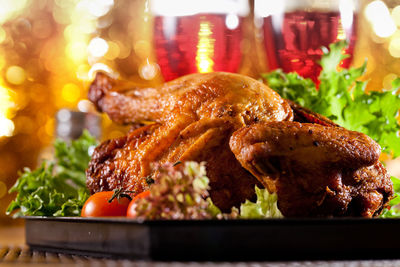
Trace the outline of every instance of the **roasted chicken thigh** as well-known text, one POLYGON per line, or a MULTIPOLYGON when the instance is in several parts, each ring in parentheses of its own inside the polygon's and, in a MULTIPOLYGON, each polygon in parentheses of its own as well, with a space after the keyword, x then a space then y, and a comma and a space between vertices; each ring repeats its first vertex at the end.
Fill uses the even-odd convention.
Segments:
POLYGON ((87 171, 87 185, 92 193, 121 187, 139 193, 147 188, 146 178, 153 173, 152 164, 190 160, 205 161, 211 189, 210 194, 214 203, 224 211, 254 197, 254 185, 265 186, 269 191, 278 193, 278 205, 285 216, 343 216, 350 215, 370 217, 378 214, 392 196, 392 185, 385 169, 379 162, 380 148, 373 140, 361 133, 349 131, 336 125, 320 115, 311 113, 283 99, 266 85, 246 76, 228 73, 191 74, 155 88, 138 88, 127 82, 113 79, 102 73, 98 73, 89 90, 89 98, 99 110, 105 112, 116 122, 127 124, 148 124, 132 131, 123 137, 103 142, 95 151, 87 171))
POLYGON ((380 153, 380 146, 366 135, 339 127, 329 127, 316 124, 292 122, 271 122, 256 124, 243 128, 235 132, 230 141, 231 148, 239 162, 256 177, 272 192, 278 192, 279 206, 282 213, 288 216, 321 215, 353 215, 371 217, 376 213, 380 213, 381 204, 387 202, 392 186, 384 168, 378 160, 380 153))

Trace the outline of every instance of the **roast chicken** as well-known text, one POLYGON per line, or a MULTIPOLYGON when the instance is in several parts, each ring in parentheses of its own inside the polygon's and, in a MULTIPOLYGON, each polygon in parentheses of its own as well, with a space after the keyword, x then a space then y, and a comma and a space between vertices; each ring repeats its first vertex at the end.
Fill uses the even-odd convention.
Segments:
POLYGON ((243 75, 226 73, 191 74, 154 88, 140 88, 126 81, 114 79, 103 73, 98 73, 89 90, 89 98, 99 110, 108 114, 115 122, 133 125, 132 130, 125 136, 103 142, 95 150, 87 172, 87 185, 92 193, 119 188, 140 193, 148 188, 147 178, 153 174, 153 164, 172 163, 191 160, 206 162, 207 174, 210 180, 210 197, 222 211, 227 211, 248 199, 255 198, 254 185, 267 188, 270 192, 278 194, 278 206, 285 217, 320 216, 358 216, 371 217, 379 214, 393 195, 392 183, 386 170, 379 161, 380 149, 378 144, 362 133, 350 131, 332 123, 329 119, 300 107, 294 103, 285 100, 263 83, 243 75))

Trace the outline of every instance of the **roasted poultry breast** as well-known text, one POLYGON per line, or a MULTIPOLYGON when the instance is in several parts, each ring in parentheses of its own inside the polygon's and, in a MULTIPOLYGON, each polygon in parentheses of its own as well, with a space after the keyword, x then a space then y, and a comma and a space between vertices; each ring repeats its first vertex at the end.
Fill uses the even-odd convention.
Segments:
POLYGON ((87 185, 92 193, 121 187, 139 193, 147 189, 146 177, 153 174, 153 164, 192 160, 206 162, 207 174, 210 180, 210 195, 215 205, 226 211, 255 196, 254 186, 264 187, 278 195, 278 207, 286 217, 313 216, 359 216, 370 217, 378 215, 393 195, 392 183, 386 170, 379 161, 380 146, 366 135, 340 127, 321 115, 315 114, 291 102, 285 100, 264 84, 247 76, 229 73, 190 74, 155 88, 140 88, 126 81, 114 79, 103 73, 98 73, 89 90, 89 98, 99 110, 108 114, 115 122, 135 125, 128 134, 120 138, 105 141, 96 148, 87 171, 87 185))

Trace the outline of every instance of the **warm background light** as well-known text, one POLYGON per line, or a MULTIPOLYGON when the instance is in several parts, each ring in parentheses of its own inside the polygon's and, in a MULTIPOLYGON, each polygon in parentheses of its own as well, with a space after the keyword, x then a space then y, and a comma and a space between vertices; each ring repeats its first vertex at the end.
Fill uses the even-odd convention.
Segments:
MULTIPOLYGON (((159 68, 153 50, 151 4, 158 3, 158 12, 167 12, 170 1, 160 0, 115 1, 111 0, 51 0, 45 1, 23 0, 0 0, 0 222, 6 222, 4 211, 12 197, 6 193, 17 177, 17 172, 27 166, 33 168, 39 163, 40 159, 52 156, 51 144, 54 140, 56 119, 54 113, 63 108, 85 111, 93 111, 93 106, 86 99, 88 86, 96 71, 101 70, 109 73, 115 77, 122 77, 135 81, 140 85, 153 85, 162 82, 159 68)), ((361 2, 358 15, 359 22, 358 42, 355 49, 354 65, 359 66, 368 58, 368 69, 364 78, 369 80, 368 90, 378 90, 391 87, 391 81, 400 74, 400 4, 398 0, 366 0, 361 2)), ((266 70, 266 65, 257 45, 258 36, 254 33, 253 20, 249 16, 244 23, 244 38, 241 44, 241 49, 244 55, 239 72, 256 77, 261 72, 266 70)), ((196 62, 200 70, 205 72, 211 70, 214 63, 211 59, 214 53, 211 36, 212 25, 203 23, 199 32, 196 62)), ((113 124, 106 116, 102 116, 103 139, 121 136, 128 128, 113 124)), ((226 2, 221 0, 208 0, 206 1, 189 1, 181 6, 181 14, 193 13, 193 6, 189 2, 200 6, 210 6, 208 11, 213 12, 226 2)), ((233 29, 238 26, 238 17, 233 15, 226 18, 226 26, 233 29)), ((275 9, 279 10, 280 1, 276 0, 275 9)), ((342 5, 347 5, 350 1, 342 0, 342 5)), ((241 10, 245 15, 248 10, 241 10)))
POLYGON ((212 25, 208 22, 200 23, 200 27, 198 35, 199 35, 199 39, 197 47, 196 59, 197 67, 200 73, 212 72, 214 63, 212 59, 214 55, 214 47, 213 43, 216 41, 212 37, 213 30, 211 29, 212 25))
POLYGON ((391 36, 396 30, 396 26, 391 16, 388 8, 384 2, 380 1, 373 1, 367 5, 365 9, 365 14, 367 19, 369 20, 376 35, 383 38, 391 36))
POLYGON ((368 67, 365 79, 369 80, 368 90, 378 90, 381 88, 391 89, 391 82, 396 76, 400 74, 400 62, 398 58, 400 57, 400 2, 393 0, 382 1, 380 0, 374 0, 372 1, 362 1, 361 9, 359 13, 360 25, 359 41, 356 47, 354 65, 360 65, 367 57, 368 61, 368 67))

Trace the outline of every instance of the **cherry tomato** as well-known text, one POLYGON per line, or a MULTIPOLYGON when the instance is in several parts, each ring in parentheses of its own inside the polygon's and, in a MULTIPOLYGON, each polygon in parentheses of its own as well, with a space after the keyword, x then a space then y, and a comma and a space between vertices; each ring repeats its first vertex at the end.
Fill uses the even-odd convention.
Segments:
POLYGON ((136 201, 139 199, 148 197, 150 195, 150 191, 145 191, 141 193, 140 193, 133 198, 130 203, 127 210, 127 217, 134 218, 136 217, 136 201))
POLYGON ((114 191, 106 191, 100 192, 94 194, 88 198, 83 207, 81 213, 81 217, 96 217, 119 216, 126 216, 127 209, 130 203, 130 199, 126 197, 114 198, 111 203, 108 202, 112 197, 114 195, 114 191))

